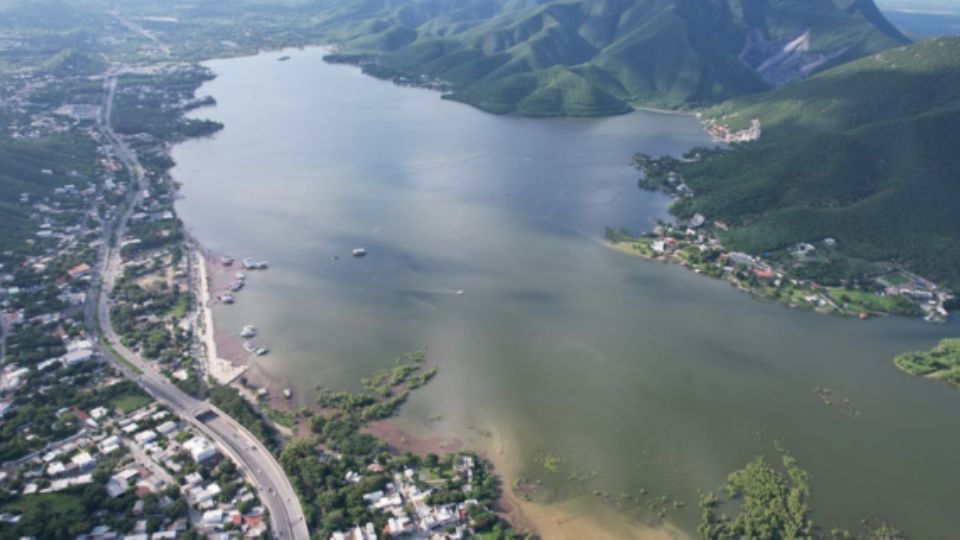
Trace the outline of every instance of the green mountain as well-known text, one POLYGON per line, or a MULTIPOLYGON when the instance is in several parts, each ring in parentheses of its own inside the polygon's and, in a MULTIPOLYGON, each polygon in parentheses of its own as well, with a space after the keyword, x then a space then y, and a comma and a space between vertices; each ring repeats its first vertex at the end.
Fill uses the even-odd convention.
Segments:
POLYGON ((81 76, 87 76, 100 74, 106 69, 107 63, 102 59, 78 52, 72 49, 65 49, 51 57, 38 67, 39 71, 58 77, 81 76))
POLYGON ((598 0, 535 1, 531 0, 444 0, 370 1, 357 5, 341 0, 332 3, 335 14, 321 24, 345 45, 338 58, 365 62, 394 73, 429 76, 450 83, 454 90, 450 97, 492 112, 537 115, 597 115, 628 111, 632 104, 674 108, 718 102, 731 97, 761 91, 847 61, 909 41, 884 19, 872 0, 598 0))
POLYGON ((682 173, 697 196, 682 201, 675 210, 682 216, 698 212, 734 226, 725 240, 735 247, 756 253, 780 248, 799 242, 834 237, 846 255, 871 261, 894 261, 957 289, 960 285, 960 151, 960 37, 931 40, 879 53, 761 95, 742 97, 708 110, 704 114, 735 129, 747 126, 754 117, 761 121, 763 137, 707 160, 682 166, 682 173))

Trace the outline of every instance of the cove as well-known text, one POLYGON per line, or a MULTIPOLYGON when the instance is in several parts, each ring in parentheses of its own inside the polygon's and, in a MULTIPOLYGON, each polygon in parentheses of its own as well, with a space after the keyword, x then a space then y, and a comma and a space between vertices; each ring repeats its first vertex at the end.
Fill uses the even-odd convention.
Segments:
MULTIPOLYGON (((947 537, 956 527, 960 445, 959 394, 947 386, 901 374, 890 361, 897 352, 928 348, 943 337, 960 333, 956 321, 941 327, 899 317, 865 322, 816 315, 756 301, 725 284, 608 249, 601 241, 605 225, 643 231, 665 214, 669 199, 637 189, 632 153, 677 154, 710 142, 693 117, 645 111, 604 119, 530 119, 489 115, 423 90, 400 87, 362 75, 357 68, 324 64, 321 49, 304 49, 208 62, 218 77, 200 88, 219 104, 193 113, 226 125, 216 136, 176 145, 174 178, 183 185, 177 210, 192 234, 213 253, 270 260, 270 271, 255 274, 235 305, 215 308, 217 326, 236 333, 245 324, 255 324, 273 352, 251 361, 252 373, 310 403, 316 387, 359 390, 359 378, 390 365, 402 353, 424 346, 440 374, 405 405, 398 424, 416 436, 454 438, 489 454, 505 475, 505 490, 519 477, 543 479, 535 500, 568 505, 600 491, 614 494, 603 505, 638 523, 658 520, 649 503, 662 496, 686 506, 667 509, 665 520, 694 536, 698 519, 697 490, 714 489, 729 472, 780 443, 812 473, 814 519, 823 526, 856 529, 861 518, 884 520, 916 538, 947 537), (538 463, 547 453, 563 460, 559 473, 549 473, 538 463), (826 404, 815 388, 828 388, 849 405, 826 404), (368 250, 363 259, 349 257, 355 246, 368 250)), ((576 506, 605 526, 595 504, 576 506)))

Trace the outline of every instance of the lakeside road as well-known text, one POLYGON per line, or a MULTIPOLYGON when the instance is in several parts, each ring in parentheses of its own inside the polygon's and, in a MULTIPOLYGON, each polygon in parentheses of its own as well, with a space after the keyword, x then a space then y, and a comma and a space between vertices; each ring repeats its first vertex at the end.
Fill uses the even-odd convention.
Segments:
POLYGON ((95 289, 86 309, 88 330, 94 335, 100 335, 102 340, 97 339, 99 352, 129 378, 135 381, 156 400, 168 406, 172 412, 214 441, 218 448, 235 462, 257 491, 261 501, 270 514, 270 524, 275 538, 294 539, 308 539, 309 535, 298 498, 281 466, 267 448, 241 424, 208 402, 198 400, 186 394, 174 385, 150 362, 146 361, 122 344, 111 322, 109 296, 119 274, 121 260, 118 252, 110 248, 110 237, 120 239, 134 209, 143 196, 147 179, 135 153, 113 131, 108 124, 117 82, 116 73, 110 72, 104 80, 104 99, 98 123, 101 131, 110 142, 118 159, 129 169, 134 184, 130 187, 133 193, 122 205, 113 226, 106 226, 95 276, 95 289))

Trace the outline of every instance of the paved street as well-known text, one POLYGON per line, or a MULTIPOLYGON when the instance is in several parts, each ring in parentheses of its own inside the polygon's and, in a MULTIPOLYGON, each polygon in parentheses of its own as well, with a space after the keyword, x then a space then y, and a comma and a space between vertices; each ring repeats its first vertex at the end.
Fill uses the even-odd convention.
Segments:
POLYGON ((99 124, 104 134, 112 142, 116 155, 133 174, 135 193, 126 206, 120 208, 114 231, 106 231, 98 269, 99 294, 92 294, 90 299, 97 299, 95 305, 91 302, 87 312, 88 326, 94 329, 98 320, 100 333, 105 343, 100 343, 100 352, 158 401, 167 405, 178 417, 194 426, 214 441, 221 451, 235 461, 256 490, 269 512, 274 536, 278 538, 305 539, 310 537, 299 502, 290 483, 278 462, 265 446, 244 427, 208 402, 200 401, 186 394, 174 385, 149 362, 121 344, 110 320, 108 297, 119 271, 120 256, 108 247, 111 233, 116 238, 121 237, 130 215, 142 196, 146 182, 143 169, 136 156, 109 126, 109 116, 117 81, 115 75, 110 75, 104 83, 105 97, 99 124), (109 342, 112 352, 104 344, 109 342), (138 372, 128 366, 134 366, 138 372))

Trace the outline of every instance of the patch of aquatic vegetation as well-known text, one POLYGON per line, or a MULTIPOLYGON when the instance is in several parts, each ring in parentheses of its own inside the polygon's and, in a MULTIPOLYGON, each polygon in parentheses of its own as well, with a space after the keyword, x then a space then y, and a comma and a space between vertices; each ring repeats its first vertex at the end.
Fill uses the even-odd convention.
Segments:
POLYGON ((466 426, 467 430, 474 432, 478 436, 486 438, 493 438, 493 432, 488 429, 479 427, 472 425, 466 426))
POLYGON ((422 349, 398 357, 395 361, 396 366, 392 369, 379 371, 371 376, 362 378, 361 383, 366 391, 358 393, 318 388, 317 405, 331 414, 336 413, 364 422, 387 418, 396 413, 409 396, 410 391, 424 385, 437 374, 437 366, 424 370, 425 353, 422 349))
POLYGON ((702 494, 700 504, 702 515, 698 532, 704 540, 731 540, 745 538, 809 538, 820 537, 841 540, 852 540, 860 538, 875 540, 900 540, 906 538, 898 530, 884 523, 876 525, 862 519, 863 532, 855 535, 844 529, 833 528, 826 536, 823 528, 812 521, 810 505, 812 476, 799 465, 798 461, 777 444, 780 464, 771 463, 762 455, 757 456, 743 467, 729 474, 726 482, 719 491, 702 494))
MULTIPOLYGON (((611 488, 600 467, 579 463, 550 451, 542 451, 534 457, 532 467, 513 482, 513 493, 522 499, 544 503, 586 496, 594 497, 602 503, 640 523, 651 525, 660 525, 671 516, 687 507, 687 501, 668 493, 653 493, 642 487, 618 490, 611 488)), ((664 465, 655 462, 652 452, 641 450, 639 467, 664 465)))
POLYGON ((824 405, 835 407, 841 411, 842 413, 854 418, 858 418, 861 414, 860 410, 856 407, 850 399, 842 396, 834 390, 829 388, 817 386, 813 388, 813 393, 819 398, 824 405))
POLYGON ((948 338, 942 340, 938 345, 927 351, 917 351, 905 353, 897 356, 894 360, 896 366, 903 371, 912 375, 926 377, 945 381, 955 386, 960 386, 960 338, 948 338))
POLYGON ((422 369, 426 358, 425 350, 418 350, 401 356, 395 359, 395 367, 378 371, 369 377, 361 378, 361 384, 365 390, 380 397, 386 398, 398 393, 402 393, 402 389, 411 390, 421 387, 432 379, 437 374, 437 366, 426 369, 422 369))
POLYGON ((534 461, 542 467, 544 471, 553 474, 559 473, 566 461, 551 452, 546 452, 535 456, 534 461))
POLYGON ((587 468, 580 470, 571 472, 567 477, 567 480, 578 483, 583 483, 595 479, 599 474, 599 470, 595 468, 587 468))

